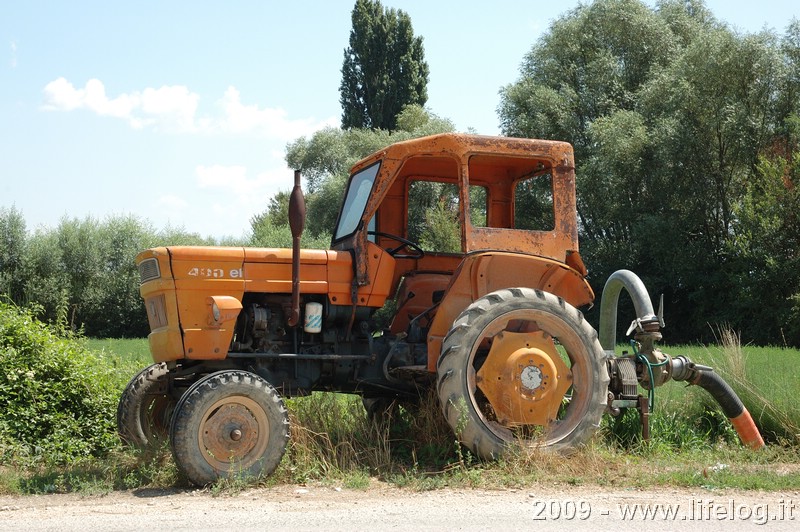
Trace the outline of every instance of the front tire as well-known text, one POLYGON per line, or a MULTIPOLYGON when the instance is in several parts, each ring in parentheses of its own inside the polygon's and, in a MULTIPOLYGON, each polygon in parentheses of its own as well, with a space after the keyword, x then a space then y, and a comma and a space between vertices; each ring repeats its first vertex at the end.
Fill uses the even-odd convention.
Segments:
POLYGON ((140 448, 144 448, 157 442, 166 440, 171 416, 177 401, 168 394, 167 386, 168 370, 165 363, 157 363, 145 368, 132 378, 121 395, 117 410, 117 425, 120 438, 129 445, 140 448))
POLYGON ((170 429, 170 440, 176 464, 193 484, 206 485, 220 478, 228 478, 240 475, 246 478, 258 478, 270 475, 278 466, 285 452, 289 437, 289 422, 287 410, 277 391, 267 381, 249 371, 227 370, 207 375, 191 386, 178 402, 170 429))
POLYGON ((609 380, 604 353, 597 339, 597 335, 578 310, 553 294, 526 288, 512 288, 493 292, 475 301, 456 319, 442 346, 442 353, 437 366, 437 391, 445 417, 462 444, 482 459, 499 458, 512 443, 566 453, 586 442, 596 431, 606 407, 609 380))

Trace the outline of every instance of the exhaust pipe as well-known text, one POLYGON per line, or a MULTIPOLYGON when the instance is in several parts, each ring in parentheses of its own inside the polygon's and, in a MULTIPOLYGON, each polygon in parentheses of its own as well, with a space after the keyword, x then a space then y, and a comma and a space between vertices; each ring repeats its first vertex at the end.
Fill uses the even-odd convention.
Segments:
POLYGON ((301 177, 299 169, 294 171, 294 186, 289 199, 289 209, 288 213, 290 228, 292 236, 292 280, 291 313, 287 320, 289 327, 296 327, 300 320, 299 272, 300 266, 300 242, 305 223, 306 209, 301 187, 301 177))
POLYGON ((677 381, 687 381, 691 385, 697 385, 709 392, 731 422, 744 445, 752 449, 761 449, 765 444, 750 414, 731 387, 712 368, 694 363, 685 356, 671 357, 654 349, 654 342, 661 339, 660 328, 664 326, 661 309, 655 315, 649 295, 641 279, 629 270, 619 270, 610 276, 603 290, 600 312, 599 337, 600 344, 609 357, 613 357, 616 341, 617 316, 619 296, 623 288, 627 291, 633 302, 637 317, 628 330, 629 335, 636 330, 635 338, 642 343, 642 354, 660 365, 665 362, 669 369, 659 378, 652 380, 651 375, 638 375, 639 383, 649 389, 662 384, 670 379, 677 381))

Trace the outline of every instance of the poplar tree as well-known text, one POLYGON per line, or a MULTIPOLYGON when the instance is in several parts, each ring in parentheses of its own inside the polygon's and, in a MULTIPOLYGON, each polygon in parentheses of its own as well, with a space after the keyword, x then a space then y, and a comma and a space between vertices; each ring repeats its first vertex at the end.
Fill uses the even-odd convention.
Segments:
POLYGON ((386 8, 378 0, 357 0, 352 13, 352 27, 349 40, 349 47, 345 49, 340 90, 340 102, 342 106, 342 129, 360 128, 396 130, 398 114, 405 106, 415 104, 423 107, 427 100, 428 66, 424 59, 423 38, 415 37, 409 15, 405 11, 386 8))

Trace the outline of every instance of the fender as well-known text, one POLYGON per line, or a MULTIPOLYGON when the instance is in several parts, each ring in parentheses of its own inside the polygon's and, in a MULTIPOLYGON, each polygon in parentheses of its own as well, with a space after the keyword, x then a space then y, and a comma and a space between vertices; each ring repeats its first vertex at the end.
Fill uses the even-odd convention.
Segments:
POLYGON ((561 297, 576 308, 594 302, 594 294, 589 284, 581 273, 564 263, 543 257, 514 253, 490 251, 476 253, 467 255, 453 274, 453 278, 432 322, 428 336, 428 371, 435 372, 443 340, 455 320, 466 307, 479 298, 489 293, 503 288, 526 287, 546 291, 561 297))

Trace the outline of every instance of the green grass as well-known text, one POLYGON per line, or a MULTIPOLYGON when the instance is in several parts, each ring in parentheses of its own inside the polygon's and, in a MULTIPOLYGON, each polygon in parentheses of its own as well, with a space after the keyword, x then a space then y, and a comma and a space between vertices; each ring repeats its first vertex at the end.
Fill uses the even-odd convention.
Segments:
MULTIPOLYGON (((773 442, 786 442, 796 445, 800 444, 800 391, 800 380, 794 366, 800 363, 800 351, 793 349, 766 347, 740 346, 736 337, 723 337, 723 346, 680 346, 663 349, 672 356, 683 354, 695 362, 711 366, 728 382, 740 398, 767 440, 773 442)), ((671 382, 657 390, 657 397, 663 397, 665 411, 677 411, 687 403, 693 406, 693 412, 706 411, 716 408, 714 402, 706 392, 696 387, 686 388, 684 384, 671 382)))
MULTIPOLYGON (((656 390, 655 410, 651 418, 651 441, 640 441, 638 416, 633 410, 617 419, 606 416, 601 431, 589 447, 569 457, 540 453, 520 453, 497 462, 481 462, 460 447, 439 412, 436 398, 428 398, 420 408, 398 408, 391 423, 374 423, 367 419, 360 398, 342 394, 320 393, 287 401, 293 424, 290 446, 279 470, 262 484, 320 483, 363 490, 377 480, 420 491, 448 487, 519 487, 533 484, 602 485, 610 483, 632 487, 665 486, 778 490, 800 489, 800 410, 795 399, 800 393, 800 382, 794 375, 793 363, 800 360, 800 350, 728 346, 664 346, 663 351, 673 355, 685 354, 696 362, 713 366, 732 384, 759 425, 763 426, 771 445, 757 453, 741 447, 735 433, 704 390, 672 381, 656 390)), ((75 491, 90 493, 148 487, 171 488, 188 486, 176 470, 167 446, 141 453, 120 447, 106 456, 63 466, 38 467, 21 471, 0 466, 0 493, 37 493, 75 491)), ((86 346, 113 366, 116 385, 120 392, 131 376, 151 362, 146 339, 132 340, 85 340, 86 346)), ((246 486, 236 480, 218 484, 216 491, 237 491, 246 486)))
POLYGON ((124 381, 123 386, 127 383, 129 379, 141 369, 152 364, 148 341, 145 337, 140 339, 84 339, 87 349, 96 352, 106 360, 116 371, 124 381))

